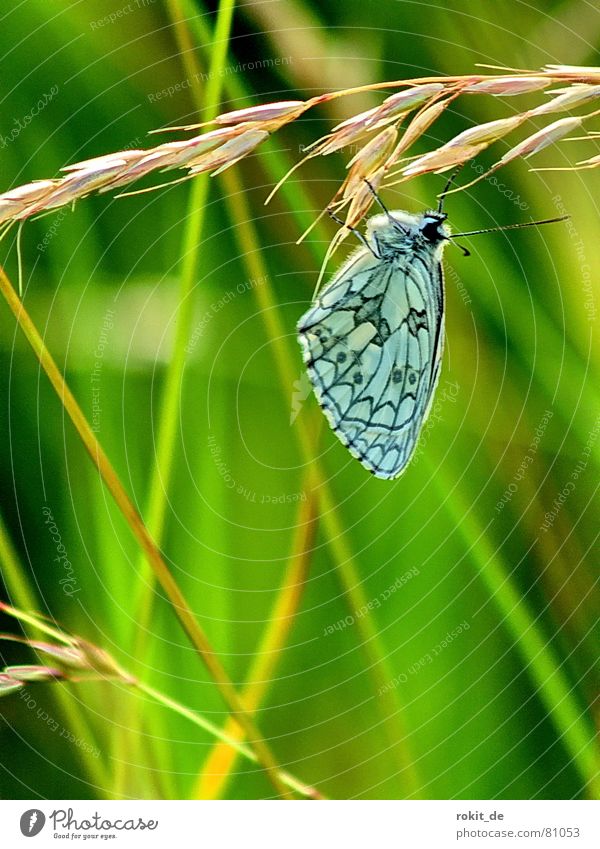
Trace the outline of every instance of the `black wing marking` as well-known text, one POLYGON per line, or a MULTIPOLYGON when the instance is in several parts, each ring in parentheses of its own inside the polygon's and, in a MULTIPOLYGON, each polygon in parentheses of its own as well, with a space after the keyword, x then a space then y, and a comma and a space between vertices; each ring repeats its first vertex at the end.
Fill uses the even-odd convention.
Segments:
POLYGON ((297 331, 315 394, 336 434, 365 467, 381 478, 395 478, 404 470, 416 446, 419 433, 428 414, 439 375, 443 340, 443 277, 441 263, 430 252, 414 250, 386 260, 376 260, 365 250, 359 251, 352 262, 343 267, 300 320, 297 331))

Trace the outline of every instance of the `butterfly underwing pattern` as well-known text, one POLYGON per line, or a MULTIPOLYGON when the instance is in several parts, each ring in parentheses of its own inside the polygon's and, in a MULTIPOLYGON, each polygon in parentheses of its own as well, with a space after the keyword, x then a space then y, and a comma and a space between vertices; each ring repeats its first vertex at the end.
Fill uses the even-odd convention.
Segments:
POLYGON ((377 477, 386 479, 397 478, 406 467, 415 449, 421 429, 428 415, 439 376, 444 339, 444 286, 441 253, 450 236, 445 213, 432 211, 416 214, 396 210, 375 216, 368 221, 363 246, 353 253, 298 322, 298 332, 305 362, 315 395, 335 433, 354 456, 377 477))

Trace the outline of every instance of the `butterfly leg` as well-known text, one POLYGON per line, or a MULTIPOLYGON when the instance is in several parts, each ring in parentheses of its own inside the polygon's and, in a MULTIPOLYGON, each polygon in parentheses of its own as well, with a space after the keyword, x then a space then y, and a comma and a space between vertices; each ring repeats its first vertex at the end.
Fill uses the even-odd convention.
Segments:
MULTIPOLYGON (((366 184, 373 195, 378 204, 386 215, 390 222, 394 225, 395 220, 386 206, 381 199, 379 195, 371 183, 367 178, 363 178, 366 184)), ((377 243, 377 239, 375 236, 375 240, 377 243)))
POLYGON ((377 202, 385 214, 390 218, 392 217, 388 209, 381 199, 379 195, 371 183, 367 178, 364 178, 364 181, 377 202))
POLYGON ((373 255, 377 259, 381 259, 375 252, 363 234, 356 228, 345 223, 346 222, 330 209, 327 209, 328 214, 336 223, 352 232, 359 240, 373 255))

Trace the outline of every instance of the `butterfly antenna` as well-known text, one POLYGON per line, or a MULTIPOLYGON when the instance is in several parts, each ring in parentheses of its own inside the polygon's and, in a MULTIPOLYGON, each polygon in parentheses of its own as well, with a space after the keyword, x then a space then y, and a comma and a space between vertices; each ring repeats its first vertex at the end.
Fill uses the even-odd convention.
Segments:
POLYGON ((444 188, 438 197, 439 197, 438 207, 437 210, 439 214, 443 213, 443 205, 446 195, 455 179, 462 167, 462 165, 454 169, 451 174, 446 183, 444 188))
POLYGON ((448 237, 451 239, 489 233, 498 232, 515 229, 521 229, 529 227, 561 222, 569 219, 570 215, 563 215, 563 216, 536 221, 518 223, 489 228, 482 229, 454 234, 452 234, 448 237))
POLYGON ((462 251, 464 257, 468 257, 471 256, 471 252, 464 246, 458 243, 455 243, 458 248, 462 251))

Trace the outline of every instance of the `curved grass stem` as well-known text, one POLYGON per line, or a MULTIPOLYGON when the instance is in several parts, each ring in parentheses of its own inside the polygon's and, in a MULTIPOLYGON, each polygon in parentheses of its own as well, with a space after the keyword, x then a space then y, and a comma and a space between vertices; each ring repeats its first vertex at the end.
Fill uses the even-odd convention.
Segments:
MULTIPOLYGON (((284 392, 288 394, 296 376, 293 359, 270 286, 266 268, 263 262, 253 216, 235 168, 220 175, 230 219, 235 226, 235 232, 249 279, 265 279, 265 284, 253 289, 258 300, 262 317, 274 349, 274 359, 279 380, 284 392)), ((418 797, 422 782, 416 770, 402 716, 403 709, 396 691, 385 686, 393 676, 372 615, 368 612, 355 621, 361 644, 375 692, 382 692, 383 696, 377 696, 377 705, 381 715, 381 723, 390 749, 394 755, 401 784, 401 794, 418 797)), ((367 608, 368 600, 333 497, 315 454, 313 439, 299 421, 299 426, 294 428, 294 436, 298 439, 301 455, 311 472, 311 477, 320 505, 319 519, 331 550, 342 589, 351 612, 367 608)), ((301 183, 285 182, 281 192, 303 230, 312 221, 310 209, 315 207, 301 183)), ((289 164, 284 153, 269 141, 264 143, 269 155, 263 158, 271 180, 276 183, 279 175, 288 170, 289 164)), ((194 30, 199 44, 208 42, 208 30, 202 16, 194 13, 194 5, 188 0, 180 0, 186 12, 188 25, 194 30)), ((243 106, 248 93, 242 79, 228 75, 225 79, 226 90, 237 105, 243 106)), ((320 263, 319 248, 309 245, 320 263)))
MULTIPOLYGON (((12 543, 2 516, 0 514, 0 571, 13 603, 25 610, 32 611, 40 608, 35 593, 32 588, 12 543)), ((73 699, 67 688, 58 686, 49 689, 77 739, 93 742, 95 736, 87 721, 80 704, 73 699)), ((103 761, 92 756, 87 756, 82 747, 75 746, 76 756, 81 759, 84 769, 97 789, 107 798, 111 798, 109 774, 103 761)), ((25 630, 34 638, 39 636, 39 630, 36 621, 25 621, 25 630)))
POLYGON ((446 477, 440 465, 431 460, 432 478, 444 496, 444 504, 471 551, 478 568, 478 574, 499 614, 500 620, 509 633, 523 661, 524 668, 546 708, 564 746, 586 784, 590 798, 598 798, 600 794, 600 759, 594 732, 572 692, 572 688, 538 620, 530 608, 527 598, 520 593, 505 562, 494 548, 467 502, 446 477))
MULTIPOLYGON (((167 371, 161 404, 155 462, 152 469, 147 506, 145 512, 147 526, 159 545, 163 537, 169 489, 172 477, 182 383, 186 360, 186 347, 192 328, 194 309, 193 290, 198 272, 198 252, 205 220, 205 211, 210 183, 207 174, 201 174, 192 183, 181 250, 182 259, 178 308, 176 318, 173 352, 167 371)), ((209 120, 217 114, 221 96, 222 70, 225 60, 235 0, 221 0, 214 36, 214 48, 209 74, 209 80, 204 99, 203 119, 209 120)), ((180 43, 189 77, 196 85, 199 78, 191 49, 187 42, 187 29, 182 23, 178 0, 169 0, 168 7, 180 43)), ((145 625, 149 622, 152 608, 152 585, 145 589, 139 612, 145 625)), ((138 634, 145 632, 143 627, 136 630, 138 634)))
MULTIPOLYGON (((290 391, 296 376, 291 353, 284 328, 269 283, 269 277, 262 259, 261 250, 246 197, 238 176, 233 168, 222 175, 226 202, 230 217, 234 224, 240 252, 250 279, 263 279, 265 284, 254 288, 261 315, 272 345, 277 374, 284 391, 290 391)), ((397 762, 397 774, 401 779, 403 795, 419 796, 420 782, 408 742, 408 736, 402 717, 402 709, 396 692, 385 685, 394 677, 373 619, 368 612, 363 616, 356 618, 356 626, 375 691, 382 694, 377 696, 377 704, 382 716, 381 722, 389 748, 397 762)), ((303 461, 311 473, 320 506, 319 518, 325 532, 342 588, 351 611, 368 610, 368 600, 342 523, 337 512, 337 506, 319 463, 313 440, 307 429, 301 426, 294 428, 303 461)))
MULTIPOLYGON (((254 763, 258 763, 258 757, 251 747, 242 742, 235 734, 230 733, 229 728, 225 731, 220 728, 201 715, 195 712, 158 690, 142 682, 136 682, 135 688, 163 706, 187 719, 219 740, 230 750, 234 750, 238 754, 254 763)), ((278 776, 282 784, 305 798, 314 799, 323 799, 324 797, 313 787, 305 784, 291 774, 284 770, 278 770, 278 776)))
MULTIPOLYGON (((181 389, 186 363, 186 347, 192 328, 195 301, 193 295, 198 269, 199 256, 198 252, 205 221, 205 212, 210 184, 207 174, 202 174, 192 181, 182 241, 179 295, 172 355, 168 365, 161 397, 154 462, 152 466, 144 515, 147 527, 158 545, 162 544, 165 529, 167 509, 175 459, 181 389)), ((208 121, 216 116, 221 98, 222 77, 234 7, 234 0, 223 0, 219 5, 213 36, 207 31, 207 41, 212 44, 208 82, 204 97, 200 98, 199 84, 200 76, 179 0, 168 0, 167 5, 175 36, 197 103, 204 102, 199 117, 208 121)), ((136 624, 133 639, 133 655, 142 662, 148 659, 147 637, 154 609, 155 583, 143 555, 138 564, 138 594, 134 599, 132 621, 136 624)), ((127 719, 117 731, 115 742, 116 750, 121 749, 136 720, 135 706, 130 700, 127 704, 127 719)), ((116 786, 123 788, 128 782, 128 765, 121 758, 115 777, 116 786)))
POLYGON ((258 759, 278 793, 285 798, 289 798, 289 792, 278 776, 278 767, 268 746, 260 734, 200 625, 196 620, 190 606, 171 573, 159 550, 79 406, 39 333, 13 288, 4 270, 0 267, 0 292, 14 316, 76 430, 92 461, 145 554, 157 580, 164 591, 180 623, 217 686, 224 701, 251 741, 258 759))
MULTIPOLYGON (((243 698, 248 710, 254 713, 258 710, 273 677, 298 611, 310 565, 312 549, 317 528, 316 500, 311 493, 306 502, 301 502, 295 524, 296 530, 292 544, 292 551, 282 586, 276 597, 261 640, 253 657, 243 691, 243 698)), ((205 761, 197 780, 193 795, 196 799, 214 799, 221 798, 235 764, 236 750, 225 742, 215 745, 205 761)), ((242 739, 242 730, 231 719, 226 724, 225 733, 237 740, 242 739)))

